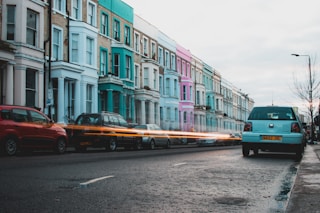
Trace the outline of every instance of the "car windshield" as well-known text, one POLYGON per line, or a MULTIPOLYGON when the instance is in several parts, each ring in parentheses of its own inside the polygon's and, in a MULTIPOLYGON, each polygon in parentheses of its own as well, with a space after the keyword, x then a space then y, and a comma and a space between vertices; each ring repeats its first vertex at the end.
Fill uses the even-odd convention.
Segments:
POLYGON ((98 114, 85 114, 87 115, 80 116, 76 123, 76 124, 81 125, 99 125, 101 122, 100 115, 98 114))
POLYGON ((296 120, 296 118, 292 108, 288 107, 257 107, 253 109, 248 119, 249 120, 296 120))

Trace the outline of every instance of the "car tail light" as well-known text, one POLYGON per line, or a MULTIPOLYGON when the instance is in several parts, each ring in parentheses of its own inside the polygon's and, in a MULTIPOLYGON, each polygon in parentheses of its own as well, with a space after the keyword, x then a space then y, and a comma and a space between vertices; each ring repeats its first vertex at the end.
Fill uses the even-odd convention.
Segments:
POLYGON ((244 126, 244 131, 247 132, 245 131, 249 132, 247 131, 252 131, 252 123, 250 122, 246 122, 244 126))
POLYGON ((296 122, 295 122, 291 124, 291 132, 293 132, 297 133, 301 132, 301 130, 299 124, 296 122))

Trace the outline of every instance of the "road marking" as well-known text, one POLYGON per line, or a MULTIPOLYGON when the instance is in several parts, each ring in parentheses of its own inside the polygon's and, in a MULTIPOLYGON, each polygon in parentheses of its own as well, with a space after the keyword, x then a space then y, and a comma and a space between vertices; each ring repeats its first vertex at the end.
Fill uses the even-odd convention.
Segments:
POLYGON ((82 188, 86 188, 88 185, 96 182, 99 181, 110 178, 115 177, 111 175, 109 176, 105 176, 98 178, 92 179, 86 182, 80 183, 80 187, 82 188))
POLYGON ((179 166, 187 164, 188 163, 178 163, 176 164, 172 165, 174 166, 179 166))

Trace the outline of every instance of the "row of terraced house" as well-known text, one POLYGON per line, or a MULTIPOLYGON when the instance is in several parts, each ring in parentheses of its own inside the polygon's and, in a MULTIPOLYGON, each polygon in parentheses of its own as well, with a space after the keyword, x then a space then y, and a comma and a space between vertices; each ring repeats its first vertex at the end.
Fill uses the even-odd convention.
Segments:
POLYGON ((0 95, 0 104, 11 104, 38 107, 59 123, 67 123, 83 112, 92 112, 109 111, 119 113, 130 122, 141 124, 148 123, 155 123, 167 130, 240 132, 247 116, 253 106, 254 101, 221 76, 219 72, 144 19, 134 14, 134 9, 121 0, 0 0, 0 95))

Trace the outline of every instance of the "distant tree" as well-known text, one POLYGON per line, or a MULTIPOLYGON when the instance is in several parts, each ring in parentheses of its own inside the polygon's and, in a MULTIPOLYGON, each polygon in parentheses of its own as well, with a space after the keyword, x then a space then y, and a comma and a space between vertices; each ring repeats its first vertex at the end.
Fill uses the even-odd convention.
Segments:
POLYGON ((313 65, 315 64, 311 65, 311 59, 309 55, 305 55, 291 54, 294 56, 307 56, 308 58, 308 71, 305 79, 297 78, 294 74, 294 92, 296 96, 307 103, 308 114, 310 117, 311 127, 310 134, 312 143, 314 140, 314 132, 315 128, 314 121, 314 114, 315 106, 314 102, 315 98, 319 99, 320 91, 320 80, 315 69, 311 68, 315 66, 313 65))

